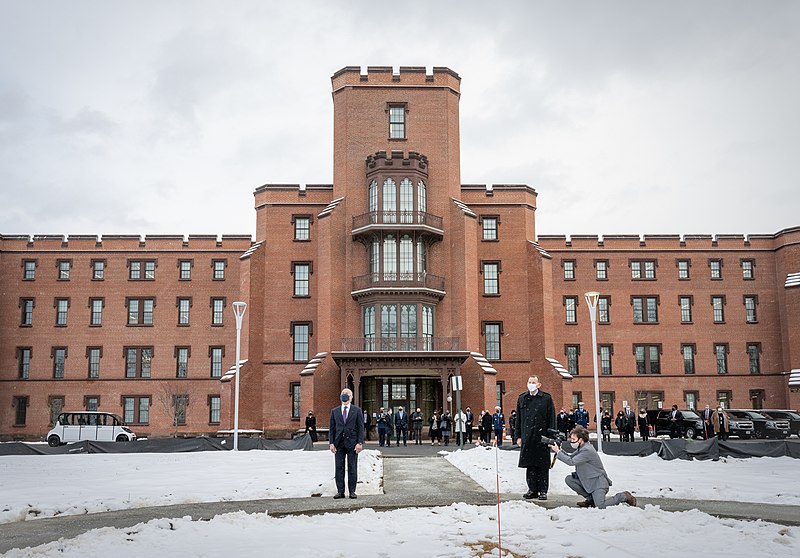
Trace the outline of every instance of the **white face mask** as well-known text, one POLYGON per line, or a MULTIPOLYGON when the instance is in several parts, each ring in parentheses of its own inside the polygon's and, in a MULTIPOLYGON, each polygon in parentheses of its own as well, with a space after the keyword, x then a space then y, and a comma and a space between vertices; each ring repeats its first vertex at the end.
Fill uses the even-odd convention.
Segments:
POLYGON ((532 392, 536 391, 538 388, 538 384, 530 383, 527 385, 529 391, 532 392))
POLYGON ((578 441, 572 442, 571 440, 569 443, 572 449, 578 449, 579 445, 580 445, 578 441))

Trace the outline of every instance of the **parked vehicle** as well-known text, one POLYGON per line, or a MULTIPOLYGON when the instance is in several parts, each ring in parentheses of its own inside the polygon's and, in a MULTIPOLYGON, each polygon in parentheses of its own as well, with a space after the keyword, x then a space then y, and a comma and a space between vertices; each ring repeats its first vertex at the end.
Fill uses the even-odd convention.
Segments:
POLYGON ((800 437, 800 413, 790 410, 777 410, 769 409, 767 410, 763 409, 758 411, 762 414, 776 420, 786 420, 789 422, 790 436, 793 434, 800 437))
POLYGON ((751 439, 755 434, 755 428, 752 420, 748 418, 743 418, 737 417, 731 414, 730 411, 727 411, 729 420, 728 436, 743 439, 751 439))
POLYGON ((731 409, 727 411, 732 421, 735 419, 747 419, 752 420, 755 432, 755 437, 760 438, 777 438, 781 439, 786 438, 790 435, 789 424, 788 420, 775 420, 759 413, 753 410, 735 409, 731 409))
MULTIPOLYGON (((680 410, 683 418, 680 422, 680 430, 683 437, 695 439, 703 433, 703 422, 701 417, 693 410, 680 410)), ((670 435, 671 423, 670 419, 671 409, 661 409, 663 410, 648 411, 648 422, 654 426, 655 435, 670 435)))
POLYGON ((79 412, 65 412, 60 414, 54 426, 48 433, 46 438, 49 445, 55 447, 64 443, 88 440, 93 441, 109 441, 126 442, 135 440, 136 436, 123 422, 120 417, 114 414, 102 412, 81 411, 79 412))

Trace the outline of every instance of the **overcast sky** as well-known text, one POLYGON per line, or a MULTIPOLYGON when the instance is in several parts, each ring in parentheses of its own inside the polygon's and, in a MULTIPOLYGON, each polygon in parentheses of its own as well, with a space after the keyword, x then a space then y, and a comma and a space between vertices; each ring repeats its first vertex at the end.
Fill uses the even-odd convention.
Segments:
POLYGON ((538 234, 773 233, 800 223, 800 2, 790 1, 448 2, 156 1, 0 1, 0 234, 254 234, 253 190, 263 183, 332 183, 332 105, 329 77, 342 66, 448 66, 461 76, 462 183, 527 183, 538 191, 537 230, 538 234))

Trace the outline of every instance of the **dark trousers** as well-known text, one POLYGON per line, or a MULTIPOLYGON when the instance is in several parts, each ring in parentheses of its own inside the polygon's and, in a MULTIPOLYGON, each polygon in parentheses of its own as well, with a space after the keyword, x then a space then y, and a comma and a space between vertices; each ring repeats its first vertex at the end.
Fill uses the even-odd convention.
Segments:
POLYGON ((473 432, 473 425, 469 423, 465 425, 467 426, 466 427, 468 442, 471 443, 473 442, 472 438, 473 432))
POLYGON ((526 468, 526 480, 529 491, 530 491, 536 494, 547 494, 549 487, 549 464, 546 465, 526 468))
POLYGON ((345 490, 345 485, 344 481, 345 473, 345 459, 347 462, 347 481, 349 492, 355 495, 357 483, 357 461, 358 455, 354 449, 346 450, 343 445, 339 445, 335 454, 335 481, 338 493, 344 494, 345 490))
POLYGON ((396 436, 398 448, 401 438, 401 436, 404 446, 407 445, 407 435, 408 431, 407 427, 401 427, 397 426, 396 429, 396 436))
POLYGON ((382 426, 378 426, 379 444, 379 446, 383 447, 385 443, 386 439, 386 430, 385 426, 381 427, 382 426))
POLYGON ((495 429, 494 431, 498 446, 502 446, 503 436, 503 430, 502 428, 500 429, 495 429))
POLYGON ((681 431, 680 427, 681 426, 676 423, 674 423, 670 425, 670 438, 677 438, 681 437, 681 431))
POLYGON ((415 443, 419 445, 423 444, 422 443, 422 426, 420 426, 414 428, 414 435, 415 443))

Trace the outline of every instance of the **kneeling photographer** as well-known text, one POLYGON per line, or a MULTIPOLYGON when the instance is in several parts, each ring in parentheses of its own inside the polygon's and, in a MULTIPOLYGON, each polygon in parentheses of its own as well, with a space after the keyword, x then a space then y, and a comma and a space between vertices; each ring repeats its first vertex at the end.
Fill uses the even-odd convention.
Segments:
POLYGON ((589 433, 587 429, 581 426, 577 426, 569 432, 569 443, 574 452, 567 453, 559 447, 556 442, 549 444, 550 449, 555 452, 558 460, 576 468, 574 472, 565 478, 566 484, 577 493, 586 499, 578 503, 578 507, 596 507, 600 509, 623 503, 633 506, 637 505, 636 498, 628 491, 618 493, 606 500, 606 496, 612 483, 607 475, 599 455, 589 441, 589 433))

